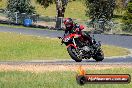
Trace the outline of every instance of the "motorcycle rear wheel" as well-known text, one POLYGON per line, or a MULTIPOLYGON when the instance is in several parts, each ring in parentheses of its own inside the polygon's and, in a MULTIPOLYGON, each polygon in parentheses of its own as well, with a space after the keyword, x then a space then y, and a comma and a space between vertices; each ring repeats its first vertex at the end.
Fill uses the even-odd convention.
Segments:
POLYGON ((76 54, 75 56, 75 52, 74 54, 73 49, 76 49, 74 47, 70 46, 67 48, 67 50, 72 59, 76 61, 77 62, 81 62, 82 60, 83 59, 78 58, 76 54))

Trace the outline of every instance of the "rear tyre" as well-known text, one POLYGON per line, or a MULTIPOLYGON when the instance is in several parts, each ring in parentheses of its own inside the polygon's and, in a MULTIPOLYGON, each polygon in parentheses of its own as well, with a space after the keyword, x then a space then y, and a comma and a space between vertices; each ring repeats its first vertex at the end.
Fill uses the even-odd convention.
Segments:
POLYGON ((93 56, 93 60, 94 59, 97 61, 102 61, 104 58, 104 54, 102 50, 101 50, 97 52, 95 56, 93 56))
POLYGON ((72 59, 76 61, 77 62, 81 62, 82 60, 83 59, 79 59, 75 54, 73 51, 73 49, 76 49, 74 47, 70 46, 67 48, 67 50, 72 59))

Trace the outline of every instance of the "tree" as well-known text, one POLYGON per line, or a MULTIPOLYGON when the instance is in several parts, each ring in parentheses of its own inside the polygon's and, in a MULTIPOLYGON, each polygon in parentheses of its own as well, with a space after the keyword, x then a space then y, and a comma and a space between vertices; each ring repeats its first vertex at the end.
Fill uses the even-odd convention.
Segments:
POLYGON ((54 28, 59 29, 61 29, 62 25, 61 27, 62 20, 64 16, 65 11, 68 1, 69 0, 37 0, 37 2, 41 4, 44 8, 46 8, 50 5, 54 3, 56 4, 56 14, 57 12, 56 17, 56 27, 54 28))
MULTIPOLYGON (((115 7, 115 0, 85 0, 87 10, 86 11, 86 15, 90 17, 92 20, 89 22, 92 23, 94 25, 95 29, 96 29, 100 32, 104 32, 107 28, 106 28, 108 23, 107 22, 111 20, 113 16, 113 12, 115 7), (96 21, 96 25, 95 23, 96 21)), ((111 29, 110 27, 109 29, 111 29)))
POLYGON ((55 2, 55 0, 36 0, 37 2, 41 4, 44 8, 48 8, 47 7, 55 2))
POLYGON ((132 1, 130 1, 127 6, 124 18, 123 17, 123 22, 126 24, 132 24, 132 1))
MULTIPOLYGON (((8 4, 7 5, 7 9, 9 13, 8 16, 10 18, 14 21, 15 19, 15 13, 20 13, 18 14, 25 13, 27 15, 31 14, 35 12, 35 8, 34 7, 30 5, 30 0, 7 0, 8 4)), ((19 17, 19 16, 18 15, 18 17, 19 17)))
POLYGON ((85 0, 87 9, 86 11, 86 15, 91 17, 92 18, 100 19, 102 17, 106 17, 104 18, 110 20, 112 18, 114 9, 115 7, 115 0, 85 0))
POLYGON ((132 32, 132 0, 130 0, 127 6, 126 11, 123 18, 123 21, 125 25, 123 28, 123 30, 130 32, 132 32))

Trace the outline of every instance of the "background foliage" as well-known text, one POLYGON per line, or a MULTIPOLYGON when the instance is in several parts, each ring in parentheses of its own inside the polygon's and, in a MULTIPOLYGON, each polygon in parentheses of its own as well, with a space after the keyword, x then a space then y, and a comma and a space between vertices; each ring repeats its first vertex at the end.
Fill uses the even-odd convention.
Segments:
POLYGON ((89 16, 93 18, 97 18, 98 19, 102 17, 105 17, 107 19, 111 19, 113 15, 113 13, 115 6, 115 0, 85 0, 87 9, 86 11, 86 15, 89 16))
POLYGON ((7 0, 8 4, 7 2, 7 9, 9 12, 8 17, 12 19, 13 20, 15 20, 14 14, 16 13, 14 12, 18 12, 19 14, 24 13, 28 14, 26 15, 31 14, 35 12, 35 7, 32 6, 30 0, 7 0))
POLYGON ((123 30, 126 31, 131 32, 132 30, 132 0, 128 3, 126 10, 126 11, 123 17, 123 21, 125 25, 123 26, 123 30))

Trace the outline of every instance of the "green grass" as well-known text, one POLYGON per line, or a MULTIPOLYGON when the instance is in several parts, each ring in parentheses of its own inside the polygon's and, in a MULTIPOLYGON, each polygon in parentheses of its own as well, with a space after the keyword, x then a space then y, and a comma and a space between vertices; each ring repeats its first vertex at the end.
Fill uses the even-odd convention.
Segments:
MULTIPOLYGON (((20 25, 19 26, 17 25, 18 26, 14 25, 4 24, 0 24, 0 26, 13 28, 20 28, 27 29, 40 30, 46 30, 46 28, 39 28, 27 27, 20 25)), ((50 30, 49 29, 49 31, 50 31, 50 30)), ((52 29, 52 31, 53 31, 53 30, 52 29)))
POLYGON ((0 33, 0 42, 1 40, 0 47, 0 59, 3 60, 20 60, 41 59, 51 59, 55 58, 53 59, 67 58, 68 56, 64 47, 60 45, 60 41, 56 40, 57 39, 43 38, 32 36, 26 36, 13 33, 0 33), (59 51, 61 52, 58 52, 59 51))
MULTIPOLYGON (((67 8, 66 7, 65 17, 69 17, 77 19, 87 20, 89 17, 85 16, 86 13, 85 12, 86 9, 85 4, 85 0, 75 0, 77 1, 69 2, 67 8)), ((46 9, 38 3, 37 4, 36 0, 31 0, 31 6, 32 4, 35 8, 36 12, 42 16, 44 16, 55 17, 56 15, 56 5, 54 4, 51 5, 47 8, 46 9)), ((114 15, 116 15, 120 16, 124 14, 125 10, 121 8, 116 8, 114 11, 114 15)), ((1 0, 0 3, 0 8, 4 9, 5 7, 6 9, 7 1, 8 0, 1 0)), ((114 21, 119 22, 121 22, 121 18, 117 17, 114 19, 114 21)), ((116 3, 118 4, 121 2, 119 1, 116 3)))
POLYGON ((0 0, 0 9, 2 9, 6 8, 7 3, 6 0, 0 0))
MULTIPOLYGON (((65 17, 68 17, 80 19, 85 19, 89 18, 85 16, 85 9, 86 9, 84 4, 84 0, 78 0, 74 2, 70 2, 67 7, 65 15, 65 17)), ((54 4, 45 9, 46 8, 44 8, 39 4, 34 1, 36 0, 31 0, 31 3, 34 7, 35 5, 35 8, 36 12, 42 16, 44 16, 55 17, 56 15, 56 5, 54 4)), ((6 8, 6 0, 2 0, 1 2, 0 0, 0 8, 6 8)))
POLYGON ((7 16, 3 13, 0 13, 0 17, 5 17, 7 16))
MULTIPOLYGON (((61 40, 53 38, 49 38, 33 36, 24 35, 13 33, 7 33, 4 32, 0 33, 0 58, 1 62, 3 59, 4 61, 9 60, 37 60, 54 59, 70 59, 70 58, 66 50, 66 49, 65 45, 60 45, 61 40)), ((121 48, 112 46, 108 46, 107 45, 103 46, 103 51, 105 52, 105 56, 110 56, 127 55, 129 52, 125 49, 121 48)))
MULTIPOLYGON (((76 0, 78 1, 70 2, 69 1, 67 8, 66 7, 65 17, 69 17, 77 19, 83 19, 87 20, 88 17, 85 16, 85 12, 86 8, 85 5, 84 0, 76 0)), ((55 17, 56 15, 56 5, 54 4, 45 9, 46 8, 44 8, 37 3, 34 3, 36 2, 32 0, 32 5, 34 5, 36 9, 36 11, 39 15, 40 14, 44 16, 55 17)))
MULTIPOLYGON (((52 72, 36 73, 27 72, 13 71, 2 71, 4 72, 0 72, 0 88, 130 88, 132 87, 132 83, 128 84, 87 84, 83 86, 78 85, 76 82, 76 78, 77 72, 68 71, 52 72)), ((116 69, 112 68, 114 69, 100 70, 87 70, 87 73, 90 74, 97 74, 95 73, 100 74, 128 74, 132 75, 132 70, 127 68, 120 68, 116 69)))
POLYGON ((89 18, 84 14, 86 14, 85 12, 86 8, 85 5, 84 0, 82 0, 80 1, 72 2, 68 4, 65 15, 65 17, 69 17, 79 19, 86 20, 89 18))
MULTIPOLYGON (((86 21, 90 18, 86 16, 86 11, 85 13, 86 9, 85 4, 85 0, 75 0, 77 1, 70 2, 68 3, 65 13, 65 17, 69 17, 74 19, 78 19, 79 22, 79 24, 81 20, 85 22, 81 22, 82 23, 86 22, 86 21)), ((51 5, 47 8, 46 9, 38 3, 37 4, 36 0, 31 0, 31 6, 32 4, 35 8, 36 13, 40 15, 41 17, 45 18, 46 16, 54 18, 52 17, 56 17, 56 5, 54 4, 51 5)), ((117 16, 113 18, 113 21, 116 22, 122 23, 122 17, 119 16, 122 16, 124 14, 125 10, 123 8, 123 10, 120 8, 116 8, 114 11, 114 15, 115 15, 117 16)), ((5 2, 8 0, 3 0, 1 1, 0 2, 0 8, 6 8, 7 3, 5 2)), ((117 2, 117 4, 119 3, 121 2, 117 2)), ((47 23, 49 23, 48 21, 47 23)), ((86 25, 85 23, 84 25, 86 25)))
POLYGON ((104 45, 102 48, 105 54, 105 56, 117 56, 122 55, 120 56, 124 55, 127 55, 129 52, 130 54, 130 52, 123 48, 114 46, 104 45))
MULTIPOLYGON (((25 27, 20 25, 20 26, 11 25, 7 24, 0 24, 0 26, 8 27, 15 28, 27 28, 27 29, 31 27, 25 27)), ((34 27, 34 29, 35 29, 35 28, 34 27)))

